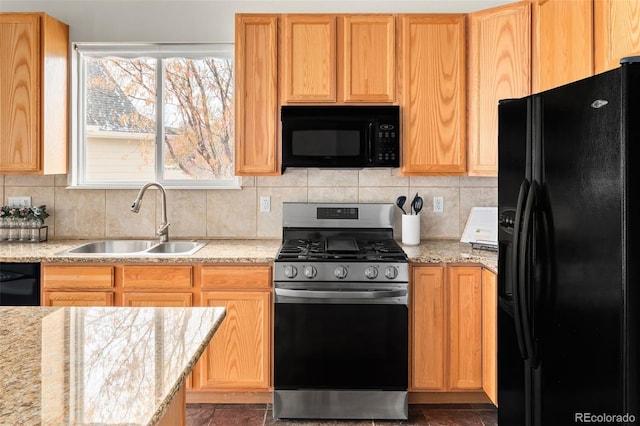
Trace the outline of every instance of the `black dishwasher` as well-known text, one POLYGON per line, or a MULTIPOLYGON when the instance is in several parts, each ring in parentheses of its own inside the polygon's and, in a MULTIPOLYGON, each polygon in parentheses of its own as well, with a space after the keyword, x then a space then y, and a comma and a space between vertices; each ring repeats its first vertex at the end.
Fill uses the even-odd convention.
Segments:
POLYGON ((0 264, 0 306, 40 306, 40 263, 0 263, 0 264))

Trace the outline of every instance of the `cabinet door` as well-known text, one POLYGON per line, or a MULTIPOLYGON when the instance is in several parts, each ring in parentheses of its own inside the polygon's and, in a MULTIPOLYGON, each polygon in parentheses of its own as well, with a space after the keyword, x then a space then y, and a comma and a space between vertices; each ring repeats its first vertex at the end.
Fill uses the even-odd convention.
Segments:
POLYGON ((100 291, 96 292, 64 291, 45 291, 43 294, 43 306, 57 306, 61 307, 72 306, 114 306, 114 292, 104 292, 100 291))
POLYGON ((411 285, 411 350, 411 370, 410 390, 445 390, 445 359, 447 353, 446 346, 445 290, 444 283, 444 267, 431 266, 413 267, 413 281, 411 285))
POLYGON ((482 272, 482 387, 485 392, 494 405, 498 406, 497 395, 497 278, 495 274, 489 270, 483 269, 482 272))
POLYGON ((283 103, 290 102, 336 102, 336 15, 306 15, 288 14, 283 16, 284 36, 281 50, 283 55, 282 67, 283 103))
POLYGON ((469 95, 468 140, 468 174, 474 176, 497 176, 498 168, 498 104, 501 99, 516 98, 530 95, 531 85, 531 71, 530 62, 531 42, 530 37, 531 29, 530 2, 520 2, 470 14, 468 91, 469 95))
POLYGON ((278 121, 279 122, 277 87, 277 27, 278 19, 276 15, 240 15, 236 16, 235 43, 235 153, 235 175, 279 175, 278 121))
POLYGON ((0 89, 0 174, 63 174, 67 172, 68 120, 68 77, 69 49, 68 26, 43 13, 0 13, 0 89))
POLYGON ((599 73, 619 67, 619 62, 622 57, 640 55, 640 2, 636 0, 594 0, 594 31, 595 73, 599 73))
POLYGON ((341 44, 343 51, 343 68, 344 102, 391 102, 395 101, 396 80, 395 17, 391 15, 346 15, 343 19, 343 40, 341 44))
POLYGON ((449 389, 454 390, 477 390, 482 388, 482 333, 481 308, 482 304, 481 295, 481 267, 448 267, 448 278, 449 298, 448 302, 449 314, 449 339, 450 343, 449 352, 450 359, 449 366, 449 389))
POLYGON ((224 306, 227 310, 225 318, 202 357, 200 365, 200 390, 221 390, 225 391, 255 389, 265 389, 269 387, 270 347, 270 315, 271 297, 270 292, 258 291, 217 291, 213 292, 201 292, 201 302, 202 306, 224 306))
POLYGON ((40 139, 40 96, 39 92, 40 82, 40 15, 22 14, 0 14, 0 82, 0 159, 0 172, 26 172, 39 170, 40 160, 39 143, 40 139))
POLYGON ((461 175, 466 173, 466 92, 465 15, 452 14, 442 15, 437 14, 417 15, 412 14, 400 16, 401 51, 400 62, 402 78, 400 100, 403 112, 402 125, 403 141, 402 145, 401 170, 404 175, 417 175, 440 174, 461 175))
POLYGON ((532 65, 532 88, 534 93, 542 91, 593 75, 593 0, 533 0, 532 65))

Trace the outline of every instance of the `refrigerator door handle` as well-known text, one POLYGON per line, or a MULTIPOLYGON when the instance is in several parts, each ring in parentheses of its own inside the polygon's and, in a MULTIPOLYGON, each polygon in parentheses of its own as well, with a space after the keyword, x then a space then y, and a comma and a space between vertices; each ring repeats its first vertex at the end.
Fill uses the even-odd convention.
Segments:
POLYGON ((516 334, 516 338, 521 355, 524 360, 528 360, 522 321, 522 310, 520 301, 519 280, 519 258, 521 241, 520 237, 521 231, 521 226, 524 204, 529 192, 530 182, 525 178, 520 187, 516 208, 514 223, 512 259, 511 266, 512 268, 510 276, 512 280, 512 286, 513 306, 516 334))
POLYGON ((531 288, 533 281, 531 276, 535 263, 535 259, 530 258, 530 247, 532 243, 535 244, 535 240, 532 238, 535 231, 535 226, 534 222, 538 203, 540 199, 540 187, 537 181, 533 181, 528 195, 523 215, 522 236, 519 249, 518 282, 518 290, 523 334, 525 347, 528 355, 528 360, 534 369, 537 365, 537 355, 533 335, 531 314, 534 309, 531 305, 531 288))

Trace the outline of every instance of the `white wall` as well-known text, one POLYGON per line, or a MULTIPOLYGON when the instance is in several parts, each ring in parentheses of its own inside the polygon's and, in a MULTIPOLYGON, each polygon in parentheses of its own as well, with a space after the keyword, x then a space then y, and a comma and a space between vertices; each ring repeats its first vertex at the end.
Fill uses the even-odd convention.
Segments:
POLYGON ((250 0, 228 0, 224 1, 202 0, 198 1, 184 0, 88 0, 63 1, 56 0, 0 0, 0 11, 38 11, 45 12, 70 25, 70 37, 72 42, 199 42, 225 43, 233 42, 235 13, 321 13, 396 12, 417 13, 470 12, 512 2, 513 0, 330 0, 290 0, 286 1, 250 0))

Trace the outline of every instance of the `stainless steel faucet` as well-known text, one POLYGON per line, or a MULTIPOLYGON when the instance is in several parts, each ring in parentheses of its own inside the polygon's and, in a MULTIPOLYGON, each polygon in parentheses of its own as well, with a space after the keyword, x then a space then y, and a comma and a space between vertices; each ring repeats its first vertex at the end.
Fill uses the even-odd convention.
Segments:
POLYGON ((169 224, 167 219, 166 208, 166 193, 164 187, 160 184, 156 182, 151 182, 144 185, 140 190, 130 209, 132 212, 137 213, 139 212, 142 199, 145 192, 149 187, 153 186, 157 187, 160 191, 162 200, 161 211, 162 217, 162 221, 157 231, 156 230, 156 235, 160 238, 160 242, 167 242, 169 239, 168 232, 169 224))

